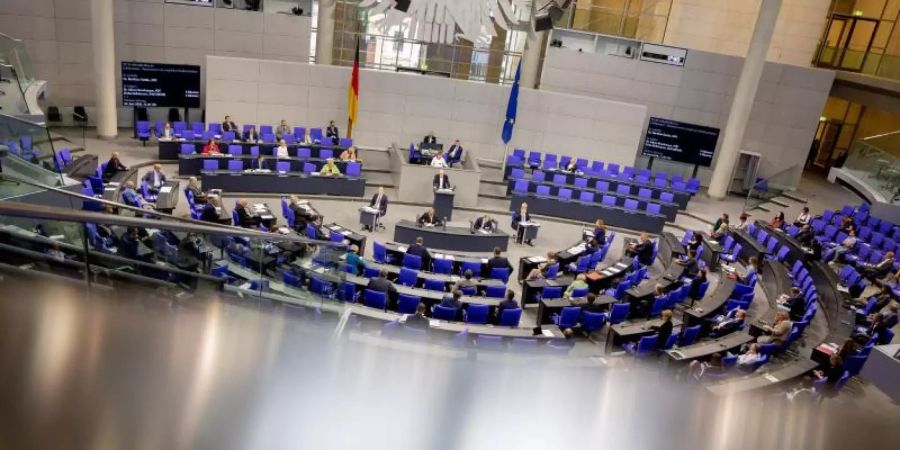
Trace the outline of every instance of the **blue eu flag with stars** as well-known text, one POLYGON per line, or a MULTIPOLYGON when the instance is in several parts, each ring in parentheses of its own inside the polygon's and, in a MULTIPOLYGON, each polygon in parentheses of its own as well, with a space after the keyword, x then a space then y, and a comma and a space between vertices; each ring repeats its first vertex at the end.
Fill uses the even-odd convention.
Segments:
POLYGON ((504 143, 508 144, 512 137, 517 111, 519 88, 521 65, 521 60, 517 67, 514 82, 511 90, 507 108, 506 117, 503 128, 501 137, 504 143))

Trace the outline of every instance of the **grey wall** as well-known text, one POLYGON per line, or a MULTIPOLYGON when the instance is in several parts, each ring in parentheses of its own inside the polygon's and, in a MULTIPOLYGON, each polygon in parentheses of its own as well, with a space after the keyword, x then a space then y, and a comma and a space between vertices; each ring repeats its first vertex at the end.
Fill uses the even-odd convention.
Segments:
MULTIPOLYGON (((689 49, 684 67, 642 61, 617 56, 548 47, 542 75, 541 89, 630 102, 646 105, 650 115, 719 128, 724 132, 743 58, 689 49)), ((769 62, 766 66, 741 148, 762 154, 760 175, 769 176, 795 165, 804 163, 834 78, 834 72, 769 62)), ((654 161, 654 168, 689 176, 694 166, 654 161)), ((711 175, 710 169, 700 169, 699 176, 705 184, 711 175)), ((795 186, 801 176, 798 170, 788 184, 795 186)), ((641 157, 637 165, 646 166, 646 159, 641 157)))
MULTIPOLYGON (((354 130, 354 141, 363 145, 385 148, 396 142, 402 150, 411 142, 418 142, 431 129, 446 144, 458 137, 471 157, 501 160, 505 151, 500 136, 505 116, 510 87, 491 84, 385 71, 362 70, 360 77, 359 121, 354 130)), ((333 118, 345 133, 347 96, 350 68, 253 59, 208 56, 207 61, 207 83, 206 104, 208 121, 219 121, 229 113, 237 123, 275 124, 283 118, 293 125, 323 126, 333 118)), ((511 148, 521 147, 627 164, 633 163, 647 116, 647 107, 636 104, 557 92, 521 89, 518 116, 511 148)))
MULTIPOLYGON (((307 61, 309 57, 311 18, 282 14, 272 14, 229 9, 167 4, 162 0, 116 0, 114 6, 117 71, 122 60, 183 64, 205 65, 206 54, 254 57, 282 60, 307 61)), ((90 11, 90 0, 0 0, 0 32, 24 40, 38 79, 48 80, 47 104, 61 106, 84 105, 93 106, 95 101, 90 11)), ((130 121, 130 112, 123 110, 120 115, 122 124, 130 121)))

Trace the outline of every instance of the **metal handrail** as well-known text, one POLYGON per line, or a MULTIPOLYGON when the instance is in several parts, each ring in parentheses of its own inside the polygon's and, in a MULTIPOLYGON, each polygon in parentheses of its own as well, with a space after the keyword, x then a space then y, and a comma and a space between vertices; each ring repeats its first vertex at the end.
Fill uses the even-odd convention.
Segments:
POLYGON ((276 233, 266 233, 254 230, 241 228, 215 225, 204 222, 196 223, 173 223, 139 217, 122 216, 79 210, 64 209, 18 202, 0 201, 0 216, 10 216, 36 219, 83 223, 90 223, 143 228, 160 228, 177 231, 224 236, 230 236, 261 239, 269 241, 299 243, 338 247, 344 247, 345 244, 328 241, 313 240, 308 238, 290 235, 284 235, 276 233))

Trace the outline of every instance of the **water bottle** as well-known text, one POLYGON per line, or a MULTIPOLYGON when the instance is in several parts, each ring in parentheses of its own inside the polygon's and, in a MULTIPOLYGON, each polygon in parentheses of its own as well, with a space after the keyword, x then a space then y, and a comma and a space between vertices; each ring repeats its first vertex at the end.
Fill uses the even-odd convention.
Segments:
POLYGON ((443 216, 442 221, 443 230, 446 231, 446 226, 447 218, 443 216))

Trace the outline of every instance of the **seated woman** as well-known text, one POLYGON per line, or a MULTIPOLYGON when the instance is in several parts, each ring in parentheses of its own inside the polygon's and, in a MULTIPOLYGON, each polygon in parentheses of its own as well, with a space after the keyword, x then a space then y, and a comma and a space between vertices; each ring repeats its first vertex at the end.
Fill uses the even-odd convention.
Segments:
POLYGON ((526 278, 528 280, 532 280, 545 278, 548 270, 550 266, 557 263, 556 256, 555 252, 548 252, 546 258, 545 262, 541 263, 530 271, 526 278))
POLYGON ((188 180, 188 184, 187 189, 192 195, 195 203, 207 203, 207 198, 206 193, 201 189, 200 184, 198 180, 195 176, 190 176, 188 180))
POLYGON ((759 350, 759 344, 753 342, 744 353, 738 356, 737 366, 743 370, 752 371, 756 369, 757 365, 765 357, 759 350))
POLYGON ((350 146, 341 153, 339 157, 341 161, 349 161, 358 162, 357 153, 355 147, 350 146))
POLYGON ((779 212, 772 220, 769 224, 774 228, 779 229, 783 228, 783 227, 785 223, 785 217, 783 212, 779 212))
POLYGON ((204 146, 200 154, 209 155, 217 155, 222 154, 217 144, 211 137, 204 146))

